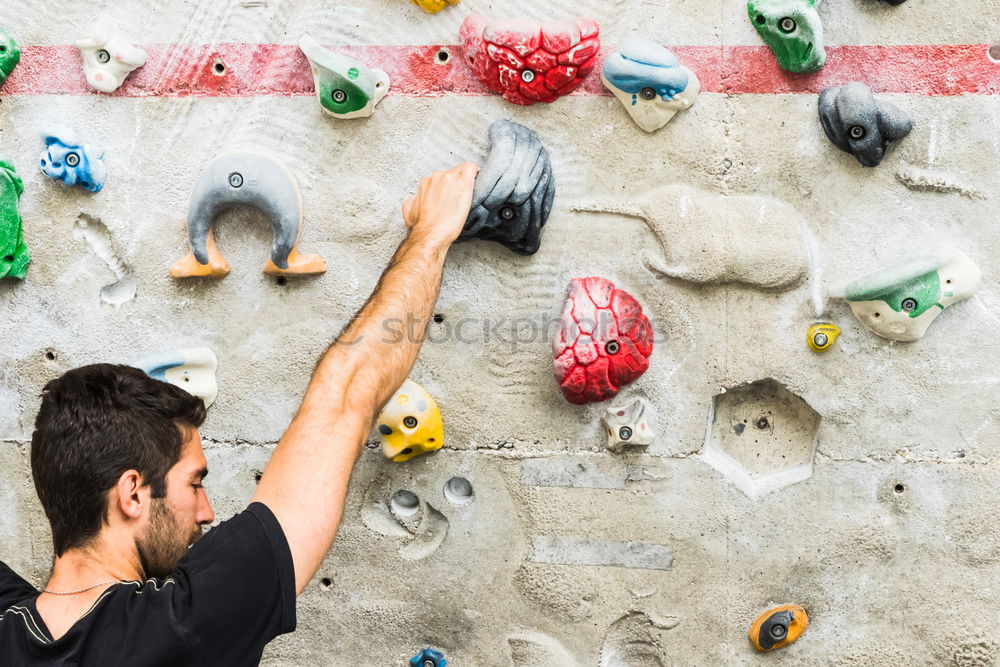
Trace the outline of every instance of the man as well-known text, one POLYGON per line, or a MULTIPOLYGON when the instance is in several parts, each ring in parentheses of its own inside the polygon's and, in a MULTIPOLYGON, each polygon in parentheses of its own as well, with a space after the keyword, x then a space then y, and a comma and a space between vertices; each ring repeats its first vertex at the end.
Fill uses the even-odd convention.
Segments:
POLYGON ((202 400, 127 367, 102 364, 72 370, 46 385, 32 441, 31 464, 37 492, 51 524, 56 559, 51 577, 41 593, 0 562, 0 665, 216 666, 257 664, 268 641, 295 628, 295 602, 328 553, 340 522, 352 470, 379 410, 409 374, 438 294, 447 249, 460 233, 470 208, 477 167, 468 163, 422 180, 417 195, 402 206, 409 231, 369 300, 318 363, 299 410, 269 461, 248 509, 199 538, 214 516, 201 483, 208 472, 197 429, 206 416, 202 400), (385 340, 382 323, 389 318, 410 318, 418 324, 414 339, 385 340))

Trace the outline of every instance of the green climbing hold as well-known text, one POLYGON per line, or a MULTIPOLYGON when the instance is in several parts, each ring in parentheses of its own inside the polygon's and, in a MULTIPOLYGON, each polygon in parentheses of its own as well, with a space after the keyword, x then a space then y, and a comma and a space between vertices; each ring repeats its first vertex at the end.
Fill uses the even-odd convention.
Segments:
POLYGON ((20 49, 17 43, 7 31, 0 27, 0 86, 2 86, 18 64, 20 60, 21 54, 20 49))
POLYGON ((916 258, 904 264, 884 269, 868 276, 856 280, 848 285, 845 292, 846 299, 853 302, 870 301, 880 301, 897 313, 905 313, 912 318, 918 317, 936 304, 941 293, 941 282, 938 270, 942 262, 935 256, 916 258))
POLYGON ((389 90, 389 77, 385 72, 367 67, 358 61, 325 48, 309 35, 303 35, 300 41, 300 48, 309 61, 311 65, 317 96, 324 111, 336 117, 345 119, 371 116, 375 107, 389 90))
POLYGON ((946 308, 952 304, 972 296, 980 286, 982 274, 977 265, 965 254, 955 248, 941 247, 934 255, 915 258, 858 279, 847 285, 842 295, 859 321, 876 334, 893 340, 911 342, 922 337, 931 323, 946 308))
POLYGON ((805 73, 814 72, 822 68, 826 61, 822 23, 816 8, 817 0, 749 0, 747 5, 749 17, 754 27, 775 55, 781 67, 793 73, 805 73))
POLYGON ((30 261, 28 249, 23 238, 22 223, 18 204, 24 186, 11 163, 0 161, 0 278, 7 278, 23 280, 26 276, 28 265, 30 261))

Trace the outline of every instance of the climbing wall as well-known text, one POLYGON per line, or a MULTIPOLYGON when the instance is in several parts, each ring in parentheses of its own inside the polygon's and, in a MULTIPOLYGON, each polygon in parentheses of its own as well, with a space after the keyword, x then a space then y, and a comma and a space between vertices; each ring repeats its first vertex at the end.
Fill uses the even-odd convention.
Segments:
POLYGON ((0 90, 0 159, 11 162, 25 183, 19 207, 32 260, 25 281, 0 280, 0 558, 38 585, 44 582, 51 556, 47 524, 33 491, 26 457, 41 387, 64 370, 94 362, 124 362, 174 348, 209 347, 218 357, 218 397, 202 430, 211 472, 206 488, 220 519, 243 509, 275 443, 297 408, 314 362, 365 299, 405 231, 398 207, 428 172, 488 156, 490 123, 509 118, 534 130, 550 154, 557 193, 537 254, 522 257, 495 243, 468 241, 450 251, 436 316, 412 376, 436 398, 445 422, 445 448, 398 464, 384 459, 374 434, 356 469, 335 549, 298 601, 298 630, 267 648, 267 665, 401 665, 427 645, 458 666, 863 665, 995 665, 1000 659, 1000 444, 999 242, 996 219, 1000 165, 1000 67, 987 52, 1000 37, 1000 0, 930 1, 827 0, 820 7, 828 62, 817 74, 785 73, 756 31, 742 0, 464 1, 432 16, 406 0, 213 0, 62 3, 10 0, 0 5, 0 22, 22 45, 22 62, 0 90), (603 58, 632 36, 664 44, 701 80, 698 100, 656 132, 643 132, 593 71, 572 94, 553 103, 518 107, 489 91, 469 70, 459 38, 462 20, 473 12, 542 19, 587 16, 599 23, 603 58), (312 278, 265 275, 272 231, 264 215, 245 208, 224 214, 215 230, 232 272, 222 280, 172 280, 169 268, 188 252, 185 220, 195 182, 214 156, 245 147, 279 154, 300 185, 304 216, 299 246, 324 258, 328 271, 312 278), (656 335, 647 370, 609 403, 570 404, 553 376, 552 343, 571 278, 603 276, 639 301, 656 335), (981 284, 971 297, 947 307, 916 342, 891 341, 862 325, 840 294, 855 279, 933 253, 939 247, 957 248, 982 270, 981 284), (878 167, 867 167, 826 138, 817 110, 821 91, 857 80, 910 117, 913 131, 892 143, 878 167), (388 73, 391 87, 370 118, 341 120, 322 113, 298 39, 307 31, 320 43, 388 73), (149 59, 111 96, 89 89, 73 42, 100 11, 115 18, 125 39, 147 51, 149 59), (73 126, 82 140, 104 149, 107 182, 99 193, 60 186, 39 169, 44 134, 57 124, 73 126), (811 623, 799 641, 772 654, 756 654, 746 634, 757 615, 782 603, 803 605, 811 623), (645 398, 652 444, 608 449, 607 406, 645 398), (809 349, 806 331, 825 320, 843 332, 824 353, 809 349))

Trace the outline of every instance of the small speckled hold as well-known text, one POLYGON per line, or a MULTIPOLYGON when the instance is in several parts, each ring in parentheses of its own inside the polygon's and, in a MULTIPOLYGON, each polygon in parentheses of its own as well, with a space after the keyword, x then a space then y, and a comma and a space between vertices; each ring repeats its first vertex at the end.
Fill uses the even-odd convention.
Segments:
POLYGON ((840 87, 826 88, 819 97, 819 116, 825 133, 832 143, 842 150, 855 156, 862 165, 872 167, 880 164, 890 143, 906 137, 912 129, 913 121, 907 113, 889 102, 877 101, 866 83, 854 82, 840 87))
POLYGON ((651 407, 645 399, 638 397, 626 403, 609 407, 602 418, 608 436, 607 447, 612 452, 620 452, 626 447, 645 447, 653 443, 655 435, 648 422, 651 407))
POLYGON ((497 241, 518 254, 531 255, 538 251, 541 241, 541 231, 550 214, 555 195, 555 183, 549 154, 537 135, 525 126, 506 120, 497 120, 490 127, 491 152, 476 178, 472 207, 459 240, 465 240, 473 238, 497 241))

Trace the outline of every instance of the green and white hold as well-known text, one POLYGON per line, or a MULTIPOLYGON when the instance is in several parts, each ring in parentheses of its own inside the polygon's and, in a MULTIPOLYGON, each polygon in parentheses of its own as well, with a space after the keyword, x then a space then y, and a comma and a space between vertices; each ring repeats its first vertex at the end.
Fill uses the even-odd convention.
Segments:
POLYGON ((299 47, 310 62, 317 96, 324 111, 338 118, 345 119, 371 116, 375 107, 389 91, 389 76, 383 71, 371 68, 356 60, 325 48, 306 33, 300 40, 299 47))
POLYGON ((24 187, 22 181, 17 175, 13 166, 8 162, 0 161, 0 278, 6 278, 22 280, 26 277, 30 256, 23 237, 22 222, 19 210, 19 200, 24 187))
POLYGON ((921 257, 853 281, 844 288, 843 295, 857 318, 864 326, 880 336, 897 341, 910 342, 920 339, 937 316, 951 304, 971 297, 980 287, 982 271, 964 252, 945 246, 931 256, 921 257))

